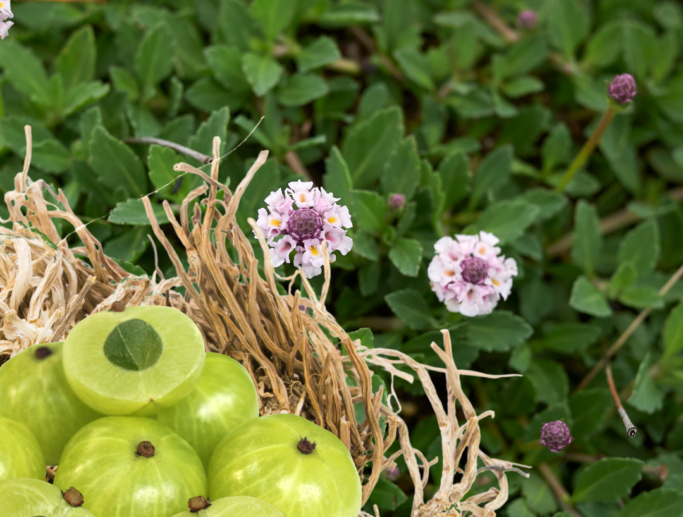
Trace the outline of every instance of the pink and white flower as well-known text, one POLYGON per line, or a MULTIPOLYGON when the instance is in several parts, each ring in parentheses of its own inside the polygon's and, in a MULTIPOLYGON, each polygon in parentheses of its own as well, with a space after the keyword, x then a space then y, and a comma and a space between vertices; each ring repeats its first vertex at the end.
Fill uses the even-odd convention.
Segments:
POLYGON ((346 228, 352 228, 351 218, 347 207, 335 204, 339 200, 322 188, 313 187, 313 182, 298 181, 289 183, 288 189, 274 191, 265 199, 268 209, 260 209, 257 224, 267 238, 270 247, 273 264, 276 268, 285 262, 289 263, 291 251, 295 252, 293 263, 295 267, 301 267, 308 279, 321 274, 324 263, 323 243, 327 243, 330 262, 334 262, 335 258, 334 251, 338 251, 344 256, 352 249, 353 241, 346 234, 346 228))
POLYGON ((500 248, 496 247, 499 241, 494 235, 486 232, 481 232, 477 235, 456 235, 454 239, 450 237, 441 238, 435 244, 436 255, 429 266, 428 273, 431 287, 440 301, 444 302, 449 311, 458 312, 466 316, 473 316, 490 314, 497 304, 500 298, 507 299, 512 287, 512 276, 517 276, 517 265, 514 259, 500 255, 500 248))
MULTIPOLYGON (((11 10, 11 0, 0 0, 0 21, 5 21, 10 18, 13 18, 13 14, 11 10)), ((13 24, 9 21, 8 25, 10 26, 13 24)))
POLYGON ((3 40, 7 37, 9 29, 15 24, 13 22, 5 21, 0 21, 0 39, 3 40))

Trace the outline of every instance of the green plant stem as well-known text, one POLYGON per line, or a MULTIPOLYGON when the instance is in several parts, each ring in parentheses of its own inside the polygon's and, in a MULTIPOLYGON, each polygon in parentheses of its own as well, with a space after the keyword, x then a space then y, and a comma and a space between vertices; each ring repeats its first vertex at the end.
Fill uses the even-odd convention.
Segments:
POLYGON ((556 188, 556 192, 562 192, 572 180, 577 171, 581 168, 592 153, 594 149, 601 139, 605 131, 610 124, 618 109, 614 105, 610 104, 604 113, 595 130, 592 135, 583 147, 563 176, 556 188))
POLYGON ((552 490, 558 502, 564 511, 576 517, 582 517, 573 507, 570 502, 570 496, 557 478, 548 464, 543 463, 538 466, 540 472, 552 490))

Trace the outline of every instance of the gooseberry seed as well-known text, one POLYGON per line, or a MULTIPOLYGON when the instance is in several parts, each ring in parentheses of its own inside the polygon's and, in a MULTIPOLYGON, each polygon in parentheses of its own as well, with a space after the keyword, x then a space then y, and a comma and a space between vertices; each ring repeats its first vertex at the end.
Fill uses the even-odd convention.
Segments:
POLYGON ((191 513, 196 513, 207 508, 211 506, 210 499, 206 498, 202 496, 199 496, 189 499, 188 506, 191 513))
POLYGON ((298 450, 302 453, 307 455, 312 453, 315 450, 316 444, 315 442, 311 443, 310 440, 309 442, 305 436, 304 438, 300 440, 297 446, 298 450))
POLYGON ((147 441, 143 441, 139 443, 136 451, 136 455, 145 457, 150 458, 154 456, 155 452, 155 448, 151 442, 147 441))
POLYGON ((104 354, 111 363, 125 370, 138 371, 143 371, 155 365, 161 356, 163 349, 163 344, 161 338, 151 325, 140 319, 131 319, 118 324, 109 334, 104 345, 104 354))
POLYGON ((123 312, 125 309, 125 303, 119 300, 113 302, 109 310, 112 312, 123 312))
POLYGON ((83 495, 79 491, 73 487, 70 487, 63 495, 64 500, 71 506, 74 507, 79 507, 83 505, 84 501, 83 495))
POLYGON ((42 360, 52 355, 52 350, 48 347, 40 347, 38 348, 37 348, 34 355, 35 355, 36 359, 42 360))

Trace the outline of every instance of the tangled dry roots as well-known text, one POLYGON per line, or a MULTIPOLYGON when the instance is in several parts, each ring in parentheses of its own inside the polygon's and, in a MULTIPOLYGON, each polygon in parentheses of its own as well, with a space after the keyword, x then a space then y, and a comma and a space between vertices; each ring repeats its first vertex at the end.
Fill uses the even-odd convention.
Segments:
MULTIPOLYGON (((224 353, 240 361, 250 374, 258 390, 261 414, 288 412, 302 415, 334 433, 349 448, 363 482, 363 502, 367 500, 384 469, 395 466, 395 459, 403 455, 415 487, 412 516, 493 516, 508 498, 507 471, 522 472, 511 463, 493 459, 480 450, 479 419, 494 415, 491 411, 478 415, 461 389, 461 375, 492 376, 457 369, 453 361, 449 333, 444 331, 444 348, 431 344, 446 368, 425 367, 397 350, 367 349, 349 337, 323 305, 331 282, 329 260, 325 266, 325 283, 319 299, 301 271, 287 279, 277 277, 267 252, 261 278, 252 246, 234 219, 241 196, 268 155, 264 150, 234 193, 217 181, 219 138, 214 139, 214 160, 210 175, 181 162, 174 170, 201 176, 205 184, 190 193, 182 204, 179 223, 167 201, 164 210, 187 254, 188 270, 158 224, 148 197, 142 198, 153 232, 177 268, 177 277, 165 279, 159 270, 150 277, 131 275, 103 253, 101 245, 71 209, 63 192, 54 193, 43 181, 31 182, 28 177, 31 149, 30 127, 26 126, 27 154, 23 170, 15 179, 15 190, 5 195, 13 229, 0 228, 0 308, 3 312, 0 333, 0 361, 34 344, 62 340, 76 322, 90 314, 109 309, 116 300, 129 305, 171 305, 194 319, 204 337, 207 350, 224 353), (411 445, 406 425, 380 390, 373 394, 370 364, 413 382, 405 367, 413 370, 422 384, 437 416, 442 438, 443 472, 439 489, 428 502, 423 499, 431 462, 411 445), (464 499, 479 473, 490 470, 499 480, 499 487, 464 499), (74 227, 83 245, 70 249, 53 224, 53 219, 65 219, 74 227), (447 375, 448 401, 444 409, 427 370, 447 375), (367 417, 361 422, 355 421, 354 404, 362 402, 367 417), (191 218, 187 213, 190 202, 208 193, 200 202, 206 207, 204 215, 196 202, 191 218), (297 275, 301 278, 308 298, 292 288, 297 275), (278 294, 277 280, 289 282, 289 294, 278 294), (389 456, 387 450, 398 437, 401 450, 389 456), (467 420, 461 424, 455 415, 458 402, 467 420), (224 191, 224 199, 217 199, 218 189, 224 191), (174 290, 182 285, 185 296, 174 290), (45 191, 55 200, 46 202, 45 191), (380 417, 387 423, 384 429, 380 426, 380 417), (478 458, 485 466, 477 470, 478 458), (346 385, 350 376, 355 386, 346 385)), ((262 233, 250 218, 261 247, 268 250, 262 233)))

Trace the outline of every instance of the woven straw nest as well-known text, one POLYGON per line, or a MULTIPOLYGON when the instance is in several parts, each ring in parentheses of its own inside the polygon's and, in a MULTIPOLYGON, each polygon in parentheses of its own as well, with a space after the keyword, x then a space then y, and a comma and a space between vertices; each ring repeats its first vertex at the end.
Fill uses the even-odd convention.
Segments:
POLYGON ((325 282, 319 298, 301 271, 286 280, 275 275, 264 237, 253 220, 249 220, 265 253, 264 279, 258 274, 258 264, 250 243, 234 220, 240 197, 268 155, 264 150, 234 193, 218 182, 219 138, 214 139, 214 159, 210 175, 182 162, 174 170, 201 176, 205 183, 190 193, 181 206, 179 223, 167 202, 163 205, 176 235, 185 248, 189 269, 185 270, 178 255, 157 222, 148 197, 142 198, 154 233, 176 267, 178 277, 165 278, 158 269, 152 277, 131 275, 103 253, 100 243, 73 212, 62 190, 55 193, 43 181, 31 182, 28 176, 31 156, 31 131, 26 125, 27 153, 23 171, 15 177, 15 190, 4 195, 13 229, 0 227, 0 362, 32 345, 63 340, 75 323, 90 314, 109 309, 116 300, 129 305, 170 305, 189 315, 201 330, 207 350, 227 354, 244 364, 258 389, 261 415, 285 412, 299 414, 336 434, 349 449, 363 481, 363 502, 367 501, 383 470, 395 466, 396 458, 403 456, 415 487, 412 517, 461 516, 495 516, 508 497, 507 471, 522 473, 513 463, 492 459, 480 450, 480 419, 494 414, 490 411, 478 415, 461 389, 461 376, 495 377, 471 371, 458 370, 452 358, 449 334, 444 330, 444 348, 431 344, 444 363, 444 368, 428 367, 393 349, 365 349, 341 328, 323 304, 330 285, 330 262, 324 266, 325 282), (384 394, 372 391, 370 364, 412 382, 414 378, 396 365, 404 365, 413 370, 432 404, 442 434, 443 473, 440 486, 428 502, 424 492, 432 462, 411 446, 407 426, 384 394), (84 246, 69 248, 54 226, 54 218, 66 219, 74 228, 84 246), (464 499, 481 471, 492 471, 500 486, 464 499), (430 378, 429 369, 446 375, 448 390, 447 408, 443 405, 430 378), (354 404, 362 401, 367 419, 359 423, 354 416, 354 404), (291 289, 297 274, 301 278, 308 298, 291 289), (204 214, 196 203, 193 214, 186 213, 190 202, 203 196, 204 214), (276 280, 289 282, 288 295, 279 295, 276 284, 276 280), (387 450, 398 439, 401 450, 388 456, 387 450), (466 421, 459 422, 455 412, 458 402, 466 421), (238 263, 230 259, 229 246, 239 255, 238 263), (353 377, 356 386, 347 386, 346 377, 353 377), (224 199, 217 199, 217 190, 224 190, 224 199), (184 286, 185 296, 173 290, 184 286), (387 422, 383 433, 380 416, 387 422), (485 466, 478 469, 477 459, 485 466))

